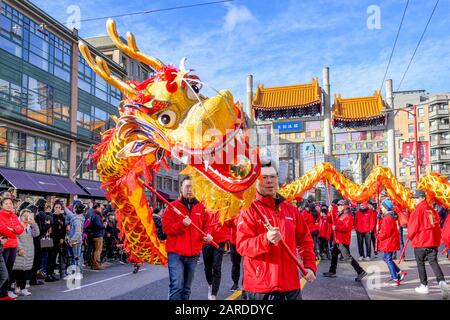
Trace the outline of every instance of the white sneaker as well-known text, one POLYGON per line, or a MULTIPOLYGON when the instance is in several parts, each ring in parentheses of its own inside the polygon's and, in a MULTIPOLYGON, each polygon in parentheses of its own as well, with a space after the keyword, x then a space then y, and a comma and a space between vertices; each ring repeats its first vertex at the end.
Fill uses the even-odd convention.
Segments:
POLYGON ((74 279, 80 280, 83 279, 83 274, 79 272, 74 275, 74 279))
POLYGON ((27 296, 31 295, 31 291, 30 293, 27 289, 23 289, 19 294, 21 296, 27 296))
POLYGON ((18 297, 14 292, 10 291, 8 291, 8 295, 10 298, 14 298, 14 299, 18 297))
POLYGON ((27 282, 25 288, 26 289, 30 288, 30 285, 28 281, 27 282))
POLYGON ((208 300, 213 300, 211 299, 212 297, 212 286, 209 285, 208 288, 208 300))
POLYGON ((449 297, 449 291, 447 283, 444 281, 440 281, 439 284, 439 286, 441 290, 442 294, 442 298, 444 299, 448 299, 449 297))
POLYGON ((426 286, 422 284, 420 286, 415 288, 415 291, 420 294, 428 294, 429 292, 428 286, 426 286))
POLYGON ((217 296, 213 295, 212 294, 209 298, 209 300, 217 300, 217 296))
POLYGON ((371 261, 371 258, 369 257, 365 257, 365 261, 371 261))
POLYGON ((358 261, 363 261, 364 259, 364 257, 360 256, 358 259, 358 261))

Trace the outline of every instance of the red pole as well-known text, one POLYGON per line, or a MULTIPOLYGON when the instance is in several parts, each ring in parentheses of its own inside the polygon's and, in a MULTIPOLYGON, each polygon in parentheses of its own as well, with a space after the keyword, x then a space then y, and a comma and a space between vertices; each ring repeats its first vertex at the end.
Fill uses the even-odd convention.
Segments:
MULTIPOLYGON (((331 198, 331 194, 330 189, 328 181, 326 184, 328 200, 329 202, 329 208, 331 208, 332 202, 331 198)), ((332 223, 334 226, 334 218, 332 210, 330 211, 332 223)), ((332 230, 333 238, 335 241, 335 230, 332 230)))
POLYGON ((406 247, 407 247, 409 243, 409 239, 407 239, 406 243, 405 243, 401 253, 400 257, 398 261, 398 265, 399 264, 403 261, 405 255, 406 247))
MULTIPOLYGON (((154 188, 147 184, 144 185, 155 195, 162 201, 167 205, 171 207, 177 214, 184 218, 187 216, 182 213, 182 212, 158 193, 154 188)), ((196 224, 192 223, 190 225, 204 236, 206 237, 207 235, 204 231, 199 228, 196 224)), ((211 243, 217 250, 219 247, 219 245, 213 240, 212 239, 211 243)))
POLYGON ((418 148, 419 142, 418 138, 417 121, 417 106, 415 105, 413 105, 413 111, 414 125, 414 129, 415 149, 415 166, 416 170, 415 174, 416 180, 416 188, 417 190, 419 179, 419 153, 418 148))
MULTIPOLYGON (((293 261, 301 271, 303 275, 307 275, 307 271, 304 267, 302 263, 298 260, 296 256, 290 249, 283 238, 282 237, 280 241, 282 249, 288 254, 288 255, 293 261)), ((267 217, 264 214, 263 215, 253 202, 251 205, 254 210, 263 218, 264 224, 267 229, 270 230, 273 228, 270 224, 267 217)))

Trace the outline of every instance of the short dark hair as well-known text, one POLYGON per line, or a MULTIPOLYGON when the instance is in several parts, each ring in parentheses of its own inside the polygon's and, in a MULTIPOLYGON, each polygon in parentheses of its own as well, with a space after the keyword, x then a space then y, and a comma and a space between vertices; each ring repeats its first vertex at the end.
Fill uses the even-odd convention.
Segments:
POLYGON ((13 203, 13 199, 9 197, 4 197, 0 198, 0 205, 4 205, 2 204, 7 200, 11 200, 13 203))
POLYGON ((191 176, 187 175, 188 176, 185 176, 181 179, 180 184, 180 188, 182 187, 184 182, 190 180, 188 181, 192 181, 192 180, 191 176))
POLYGON ((100 207, 101 205, 101 203, 98 203, 98 202, 94 204, 92 208, 95 210, 96 209, 100 207))

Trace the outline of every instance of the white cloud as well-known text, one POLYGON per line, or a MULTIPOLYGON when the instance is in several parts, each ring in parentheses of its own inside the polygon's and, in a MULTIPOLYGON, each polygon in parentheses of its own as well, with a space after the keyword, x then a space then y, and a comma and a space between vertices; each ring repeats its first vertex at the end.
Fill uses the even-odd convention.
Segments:
POLYGON ((233 30, 238 24, 248 22, 256 21, 256 19, 247 7, 243 6, 236 6, 229 4, 227 5, 228 11, 225 17, 224 28, 225 30, 229 32, 233 30))

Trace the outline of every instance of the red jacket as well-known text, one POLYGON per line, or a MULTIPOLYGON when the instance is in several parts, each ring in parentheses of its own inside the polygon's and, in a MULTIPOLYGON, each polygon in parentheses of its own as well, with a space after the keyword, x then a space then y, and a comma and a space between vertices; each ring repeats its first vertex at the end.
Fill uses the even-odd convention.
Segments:
MULTIPOLYGON (((176 253, 185 256, 192 256, 199 255, 202 249, 203 241, 203 235, 191 226, 186 227, 182 222, 183 218, 179 215, 169 206, 164 213, 162 221, 164 231, 167 235, 166 246, 166 251, 176 253)), ((206 233, 210 233, 209 217, 201 203, 195 202, 190 212, 180 198, 171 203, 185 215, 189 216, 193 223, 206 233)))
POLYGON ((0 209, 0 235, 7 237, 8 239, 4 245, 4 249, 13 248, 18 248, 18 241, 17 236, 23 234, 24 228, 17 217, 14 212, 5 211, 0 209))
POLYGON ((375 228, 376 224, 376 214, 374 215, 372 210, 368 209, 365 212, 358 210, 355 215, 354 222, 354 226, 356 231, 360 233, 365 233, 370 232, 375 228))
POLYGON ((432 248, 439 247, 441 240, 441 232, 439 226, 439 217, 436 211, 429 207, 425 200, 418 205, 413 213, 409 216, 408 227, 408 237, 411 241, 411 246, 414 248, 432 248))
POLYGON ((394 252, 400 249, 400 234, 398 228, 396 219, 389 215, 383 215, 381 220, 380 227, 377 240, 378 241, 378 250, 386 252, 394 252))
MULTIPOLYGON (((350 211, 347 208, 344 212, 339 215, 339 211, 337 214, 332 213, 334 218, 335 230, 335 240, 336 244, 350 245, 351 241, 351 234, 353 226, 353 217, 350 211)), ((328 219, 329 222, 332 222, 331 215, 328 219)))
POLYGON ((281 201, 277 206, 274 198, 264 197, 258 194, 254 202, 258 210, 251 207, 242 211, 238 220, 237 231, 237 250, 244 258, 243 266, 244 272, 243 287, 245 291, 264 293, 276 291, 284 292, 300 289, 300 283, 299 272, 296 265, 282 248, 280 243, 273 245, 268 241, 266 236, 267 230, 263 224, 261 213, 267 217, 271 225, 279 228, 284 240, 292 252, 298 252, 303 262, 304 266, 316 272, 317 268, 315 261, 314 244, 308 228, 303 217, 294 206, 285 201, 281 201))
POLYGON ((228 241, 230 238, 230 230, 229 226, 225 223, 222 225, 219 220, 219 215, 217 214, 210 213, 209 215, 211 231, 211 234, 215 242, 219 244, 228 241))
POLYGON ((319 230, 319 219, 315 220, 313 215, 312 213, 305 210, 302 213, 304 219, 307 224, 309 231, 312 232, 319 230))
POLYGON ((228 227, 229 233, 229 239, 231 244, 236 245, 236 231, 237 227, 238 217, 234 218, 225 222, 228 227))
POLYGON ((320 238, 324 238, 328 240, 330 240, 332 231, 332 225, 328 220, 328 218, 324 218, 322 216, 319 220, 319 232, 318 237, 320 238))
POLYGON ((450 216, 446 216, 448 217, 445 220, 444 225, 442 229, 442 241, 445 245, 447 249, 450 249, 450 216))

